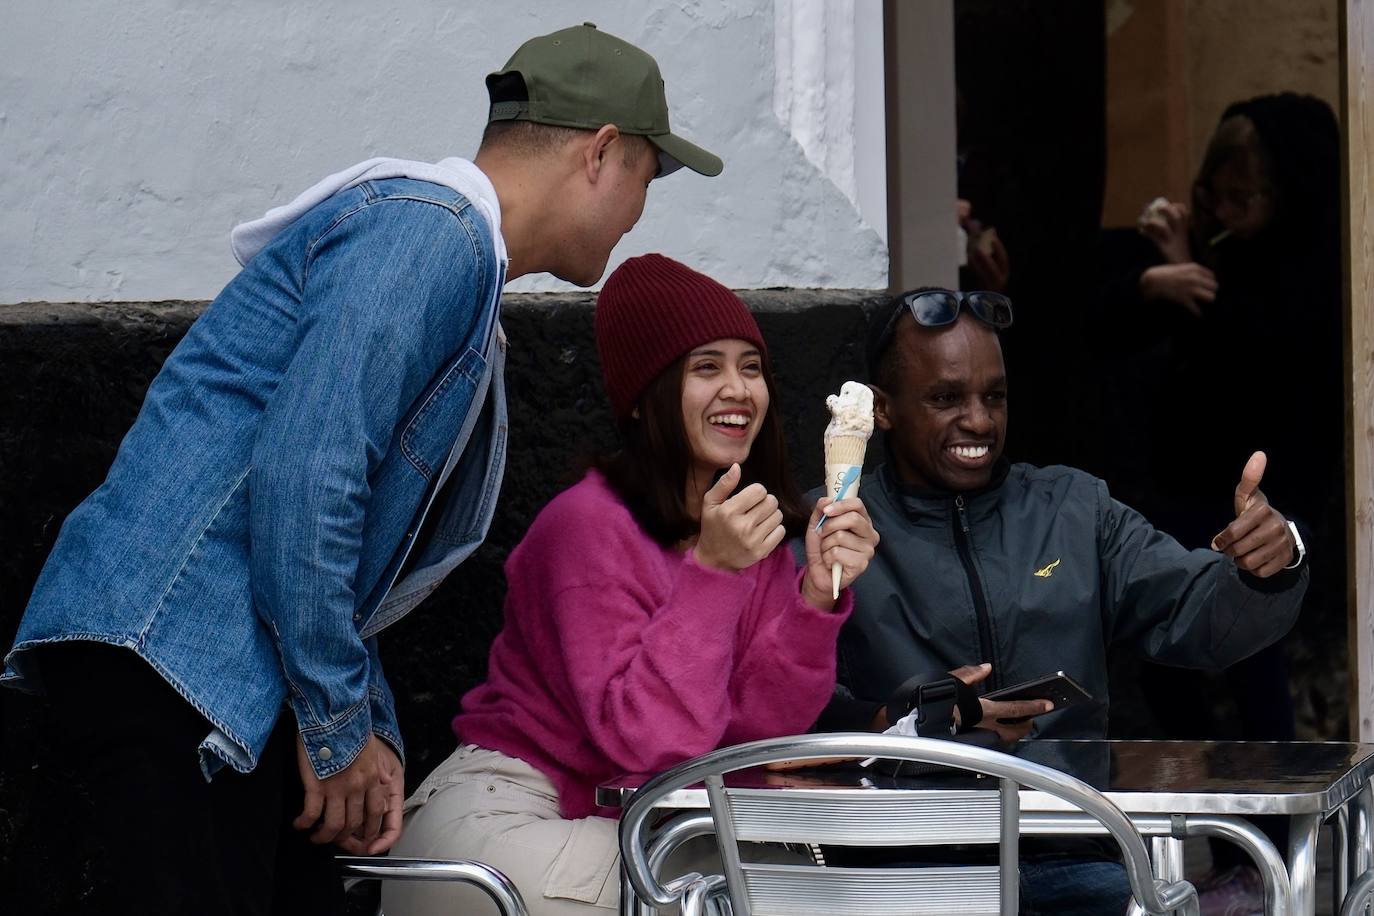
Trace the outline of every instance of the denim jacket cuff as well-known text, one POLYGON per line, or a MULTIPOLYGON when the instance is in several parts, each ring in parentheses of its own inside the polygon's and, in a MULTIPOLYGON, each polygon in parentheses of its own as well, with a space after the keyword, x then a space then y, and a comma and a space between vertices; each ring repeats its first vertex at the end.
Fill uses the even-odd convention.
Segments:
MULTIPOLYGON (((300 730, 300 735, 313 769, 321 780, 341 771, 353 762, 365 745, 372 732, 370 702, 365 698, 328 723, 300 730)), ((301 714, 297 709, 297 721, 301 721, 301 714)))
POLYGON ((369 689, 369 700, 372 732, 387 743, 396 754, 404 768, 405 762, 404 746, 400 733, 391 697, 388 692, 371 685, 369 689))

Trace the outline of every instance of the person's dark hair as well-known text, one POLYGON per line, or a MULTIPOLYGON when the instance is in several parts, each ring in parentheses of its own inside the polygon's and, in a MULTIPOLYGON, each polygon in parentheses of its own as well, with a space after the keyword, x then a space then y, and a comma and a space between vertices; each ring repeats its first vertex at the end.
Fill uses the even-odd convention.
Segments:
MULTIPOLYGON (((691 449, 683 422, 682 393, 686 354, 662 371, 647 387, 637 403, 639 417, 627 417, 619 423, 622 448, 593 462, 645 531, 659 544, 668 548, 699 532, 699 521, 690 516, 685 499, 687 477, 691 469, 691 449)), ((756 481, 777 498, 788 536, 802 535, 808 516, 788 466, 785 441, 779 417, 780 405, 771 367, 765 355, 762 360, 762 374, 771 400, 747 459, 741 467, 742 478, 735 492, 756 481)))
POLYGON ((500 149, 524 155, 537 156, 556 151, 575 138, 589 132, 583 129, 541 124, 524 120, 491 121, 486 125, 478 152, 500 149))
MULTIPOLYGON (((908 297, 915 297, 927 292, 951 293, 941 287, 925 286, 894 295, 876 310, 869 325, 865 345, 865 360, 869 380, 879 387, 890 391, 907 356, 893 345, 899 323, 912 311, 907 305, 908 297)), ((970 305, 968 299, 961 299, 960 311, 956 315, 956 320, 961 320, 965 314, 973 316, 1000 338, 1000 329, 1011 324, 1010 301, 999 293, 969 291, 955 294, 962 296, 970 295, 997 296, 1003 301, 991 307, 986 300, 977 305, 970 305), (975 309, 982 307, 995 310, 986 319, 975 309), (993 316, 1004 323, 995 325, 993 316), (1004 308, 1006 314, 998 315, 1004 308)))
MULTIPOLYGON (((1340 209, 1339 183, 1340 129, 1335 114, 1324 100, 1311 96, 1288 92, 1256 97, 1230 105, 1224 112, 1205 153, 1194 184, 1193 212, 1206 215, 1199 205, 1196 189, 1208 186, 1218 169, 1245 156, 1267 179, 1275 208, 1270 233, 1282 237, 1285 242, 1328 248, 1338 245, 1340 209)), ((1199 234, 1209 234, 1217 227, 1198 222, 1199 234)))
MULTIPOLYGON (((893 345, 897 325, 907 310, 903 300, 905 293, 893 296, 875 312, 868 329, 865 352, 868 380, 884 390, 891 390, 903 364, 904 355, 893 345)), ((923 286, 912 291, 917 293, 938 289, 932 286, 923 286)))
MULTIPOLYGON (((540 157, 557 151, 576 138, 592 134, 590 130, 551 125, 522 120, 490 121, 485 128, 478 152, 499 150, 527 157, 540 157)), ((644 137, 621 132, 620 137, 622 144, 622 162, 628 167, 635 166, 642 155, 647 154, 650 144, 644 137)))

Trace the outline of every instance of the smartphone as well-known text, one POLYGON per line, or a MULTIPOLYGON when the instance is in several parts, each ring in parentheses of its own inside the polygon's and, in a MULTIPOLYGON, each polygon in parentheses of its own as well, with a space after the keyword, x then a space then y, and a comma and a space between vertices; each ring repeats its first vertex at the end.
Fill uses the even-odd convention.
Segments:
POLYGON ((1061 670, 1052 674, 1043 676, 1015 685, 990 692, 984 695, 988 699, 1009 701, 1047 699, 1053 702, 1055 711, 1079 703, 1091 702, 1093 698, 1080 684, 1061 670))

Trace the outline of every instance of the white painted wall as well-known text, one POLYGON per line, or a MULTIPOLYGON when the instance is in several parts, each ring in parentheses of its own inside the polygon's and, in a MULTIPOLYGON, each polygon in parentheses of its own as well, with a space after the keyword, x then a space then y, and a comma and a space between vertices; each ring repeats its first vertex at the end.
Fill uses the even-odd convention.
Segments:
MULTIPOLYGON (((881 0, 687 0, 637 3, 557 0, 411 0, 398 4, 342 0, 237 0, 215 3, 205 0, 19 0, 5 5, 0 49, 0 303, 30 300, 144 300, 212 297, 237 269, 226 243, 230 227, 287 200, 325 174, 377 154, 430 160, 474 153, 488 106, 482 81, 526 37, 588 20, 653 52, 663 70, 675 129, 723 156, 727 170, 715 180, 682 171, 653 186, 644 220, 620 245, 611 262, 654 249, 682 259, 734 287, 884 287, 888 269, 883 169, 872 164, 884 142, 870 82, 855 105, 856 74, 872 73, 881 20, 881 0), (816 18, 843 33, 835 46, 809 32, 807 49, 825 56, 823 72, 788 61, 791 90, 824 93, 819 116, 828 132, 808 156, 795 119, 779 120, 776 23, 794 14, 816 18)), ((558 283, 521 281, 520 289, 556 289, 558 283)))

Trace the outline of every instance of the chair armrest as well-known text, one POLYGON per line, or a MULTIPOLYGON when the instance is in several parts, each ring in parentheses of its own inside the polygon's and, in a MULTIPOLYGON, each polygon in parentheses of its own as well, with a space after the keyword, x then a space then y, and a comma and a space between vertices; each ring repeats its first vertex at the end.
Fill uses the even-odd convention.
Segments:
POLYGON ((707 897, 725 894, 725 879, 723 875, 703 876, 698 873, 688 873, 664 884, 664 889, 680 899, 680 916, 704 916, 707 897))
POLYGON ((442 860, 395 857, 364 857, 336 856, 344 878, 423 881, 457 881, 475 885, 490 897, 504 916, 528 916, 528 910, 518 889, 502 872, 484 863, 472 860, 442 860))

